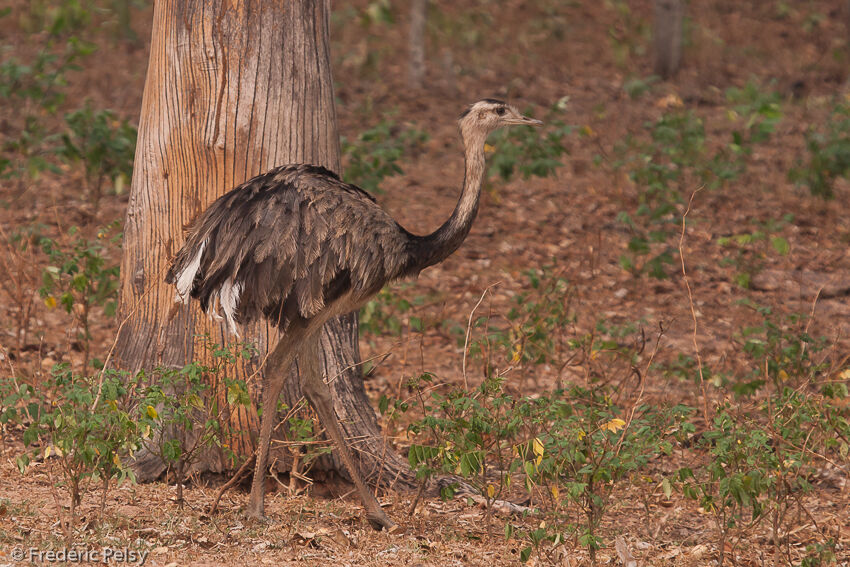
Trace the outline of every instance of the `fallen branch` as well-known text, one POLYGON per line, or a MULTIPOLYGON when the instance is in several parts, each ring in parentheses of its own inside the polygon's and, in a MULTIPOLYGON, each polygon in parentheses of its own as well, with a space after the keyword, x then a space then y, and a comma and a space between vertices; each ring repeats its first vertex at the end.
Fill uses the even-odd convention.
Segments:
POLYGON ((212 515, 216 513, 219 502, 225 492, 231 488, 241 480, 245 473, 252 465, 255 461, 256 457, 256 450, 240 467, 230 480, 223 485, 219 490, 208 514, 212 515))
POLYGON ((685 213, 682 218, 682 227, 678 247, 681 264, 681 269, 688 296, 693 323, 693 328, 692 339, 694 350, 698 365, 698 372, 702 397, 702 409, 706 427, 710 427, 709 415, 707 405, 707 399, 701 355, 697 340, 698 322, 692 292, 686 270, 685 264, 684 245, 684 241, 686 230, 686 219, 690 211, 694 199, 697 193, 704 188, 700 187, 691 194, 685 213))

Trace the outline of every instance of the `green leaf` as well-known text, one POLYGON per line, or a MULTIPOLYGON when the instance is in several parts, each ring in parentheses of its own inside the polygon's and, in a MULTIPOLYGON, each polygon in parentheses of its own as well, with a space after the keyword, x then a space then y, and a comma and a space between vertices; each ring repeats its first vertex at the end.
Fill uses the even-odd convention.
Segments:
POLYGON ((771 243, 774 249, 779 253, 783 255, 787 255, 790 251, 790 246, 788 242, 785 238, 777 236, 773 236, 771 239, 771 243))
POLYGON ((26 454, 20 454, 16 459, 16 464, 20 473, 25 475, 26 469, 30 462, 30 457, 26 454))

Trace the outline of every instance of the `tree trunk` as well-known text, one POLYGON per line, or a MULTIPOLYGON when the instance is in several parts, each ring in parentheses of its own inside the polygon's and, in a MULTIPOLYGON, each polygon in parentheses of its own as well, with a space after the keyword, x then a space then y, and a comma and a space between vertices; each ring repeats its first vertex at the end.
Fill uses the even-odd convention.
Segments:
POLYGON ((680 65, 682 50, 684 10, 684 0, 654 0, 654 38, 653 42, 654 54, 654 72, 663 78, 668 79, 676 73, 680 65))
POLYGON ((425 74, 425 31, 427 12, 428 0, 411 0, 410 5, 410 25, 409 48, 409 84, 411 88, 418 89, 422 87, 425 74))
MULTIPOLYGON (((162 281, 169 261, 183 243, 183 228, 219 196, 244 181, 275 166, 290 163, 313 163, 339 172, 340 159, 329 55, 329 0, 160 0, 155 3, 150 61, 143 98, 132 190, 125 223, 120 312, 122 321, 116 349, 117 364, 129 370, 158 367, 180 367, 190 361, 210 358, 197 336, 206 334, 219 345, 233 340, 220 321, 209 320, 192 301, 189 306, 174 304, 175 290, 162 281)), ((373 482, 380 476, 386 485, 398 478, 401 487, 415 482, 406 462, 385 446, 371 406, 363 388, 355 314, 328 323, 322 334, 324 373, 333 379, 334 403, 346 435, 359 441, 352 445, 360 456, 365 480, 373 482)), ((243 338, 256 344, 258 355, 229 372, 248 383, 254 407, 232 407, 226 417, 232 433, 231 448, 242 456, 252 453, 258 432, 257 406, 262 398, 258 369, 277 337, 273 328, 263 322, 242 329, 243 338)), ((140 455, 136 466, 139 479, 156 478, 163 468, 153 455, 140 455)), ((218 471, 232 468, 234 464, 212 454, 203 457, 195 468, 218 471)), ((289 379, 283 399, 291 408, 301 396, 299 379, 289 379)), ((272 460, 278 457, 281 470, 286 470, 287 450, 277 450, 272 445, 272 460)), ((319 465, 345 473, 334 456, 319 465)))

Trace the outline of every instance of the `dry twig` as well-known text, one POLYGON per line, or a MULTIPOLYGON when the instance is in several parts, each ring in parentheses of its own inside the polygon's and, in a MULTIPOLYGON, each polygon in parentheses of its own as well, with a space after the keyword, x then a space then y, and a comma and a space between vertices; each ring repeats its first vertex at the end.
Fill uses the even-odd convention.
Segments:
POLYGON ((692 292, 686 270, 684 248, 684 241, 686 230, 686 220, 692 206, 693 201, 697 193, 705 187, 701 186, 691 194, 686 210, 682 218, 682 225, 678 248, 681 264, 682 273, 688 296, 690 309, 693 322, 693 330, 692 337, 694 350, 698 366, 698 372, 702 397, 703 415, 705 422, 707 428, 710 425, 705 384, 701 354, 697 340, 698 324, 692 292))

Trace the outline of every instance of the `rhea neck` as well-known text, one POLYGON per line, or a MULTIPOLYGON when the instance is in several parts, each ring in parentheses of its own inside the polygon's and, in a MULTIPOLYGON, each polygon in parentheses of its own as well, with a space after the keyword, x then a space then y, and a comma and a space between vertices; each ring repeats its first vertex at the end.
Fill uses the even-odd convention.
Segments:
POLYGON ((416 238, 412 253, 411 271, 416 272, 440 262, 456 251, 468 235, 478 210, 485 169, 485 159, 484 144, 489 131, 462 123, 460 128, 464 146, 465 168, 462 190, 457 204, 450 217, 434 232, 426 236, 416 238))

